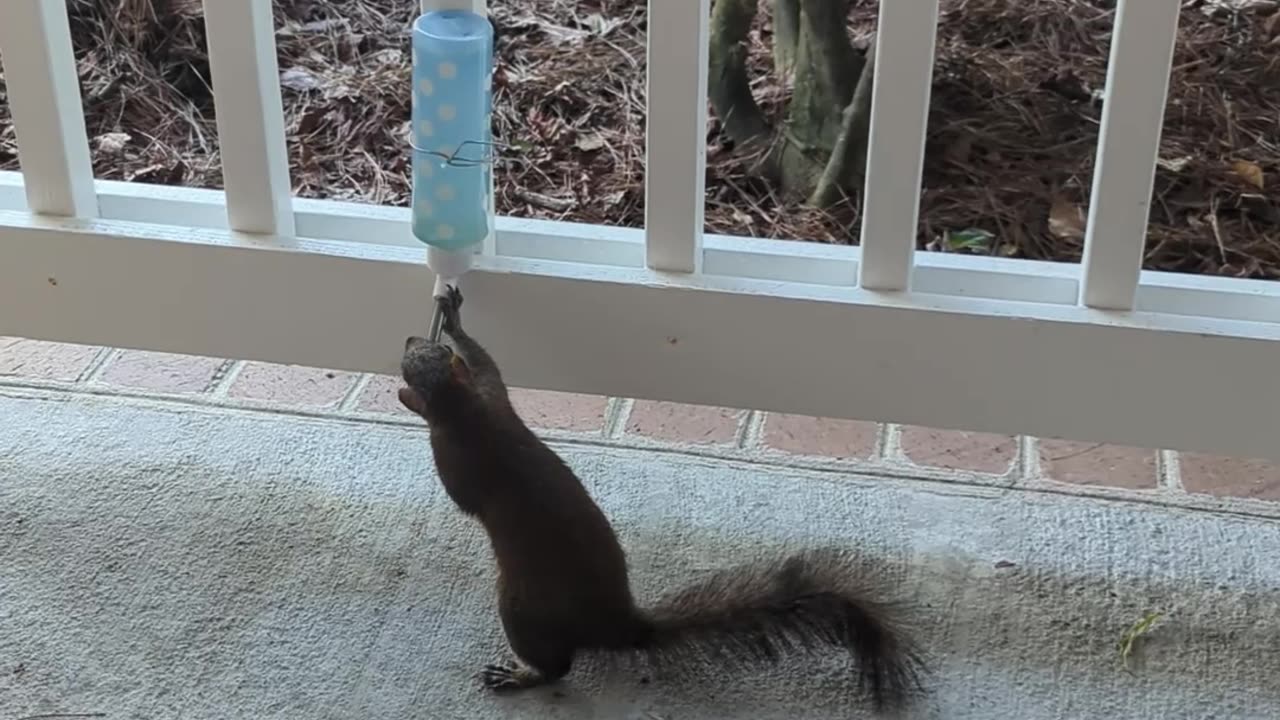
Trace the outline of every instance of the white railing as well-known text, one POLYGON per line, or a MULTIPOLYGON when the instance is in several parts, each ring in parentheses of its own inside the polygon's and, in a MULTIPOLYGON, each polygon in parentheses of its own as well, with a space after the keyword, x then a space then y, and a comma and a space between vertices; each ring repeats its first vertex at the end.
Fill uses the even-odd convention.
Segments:
MULTIPOLYGON (((862 248, 703 235, 702 222, 708 0, 650 0, 649 73, 647 231, 500 218, 494 241, 465 280, 471 325, 499 356, 512 383, 533 387, 1252 456, 1279 457, 1280 389, 1271 372, 1280 362, 1280 286, 1260 281, 1142 272, 1140 263, 1179 1, 1120 0, 1082 265, 914 252, 938 0, 883 0, 862 248)), ((423 249, 410 235, 407 209, 290 198, 268 0, 218 0, 205 3, 227 193, 92 180, 63 0, 6 0, 0 42, 23 172, 0 174, 0 334, 379 372, 395 372, 403 337, 426 325, 432 284, 423 249)))

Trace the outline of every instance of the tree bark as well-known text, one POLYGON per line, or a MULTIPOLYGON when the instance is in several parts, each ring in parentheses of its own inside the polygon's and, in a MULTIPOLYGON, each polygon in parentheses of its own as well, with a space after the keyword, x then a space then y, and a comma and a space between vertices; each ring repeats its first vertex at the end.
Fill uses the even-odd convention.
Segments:
POLYGON ((724 133, 737 145, 740 153, 758 155, 759 169, 769 176, 777 177, 769 149, 774 133, 773 128, 755 100, 752 91, 747 70, 747 36, 756 14, 758 0, 716 0, 712 13, 709 44, 709 98, 714 111, 722 124, 724 133))
POLYGON ((839 136, 842 111, 852 97, 863 60, 850 43, 846 28, 847 0, 800 0, 800 32, 796 55, 795 79, 784 131, 775 148, 784 196, 803 199, 811 194, 821 175, 839 136))
POLYGON ((799 40, 800 0, 774 0, 773 13, 773 54, 775 71, 784 82, 794 71, 799 40))
POLYGON ((875 63, 875 41, 873 40, 864 54, 864 60, 851 101, 843 110, 840 134, 814 191, 809 200, 809 204, 820 209, 829 208, 841 199, 844 190, 860 188, 864 180, 868 144, 870 115, 875 63))
POLYGON ((865 162, 873 63, 854 48, 848 36, 847 19, 851 0, 773 0, 773 63, 784 82, 789 73, 795 79, 782 128, 775 128, 754 98, 747 66, 747 40, 760 0, 714 0, 710 31, 709 99, 725 135, 735 144, 735 153, 755 160, 754 171, 777 183, 786 199, 827 207, 838 201, 843 191, 861 185, 865 162))

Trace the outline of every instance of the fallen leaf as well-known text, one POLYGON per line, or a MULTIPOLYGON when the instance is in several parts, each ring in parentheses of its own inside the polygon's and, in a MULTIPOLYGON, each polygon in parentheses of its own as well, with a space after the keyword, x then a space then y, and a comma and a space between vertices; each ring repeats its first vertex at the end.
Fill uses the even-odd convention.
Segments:
POLYGON ((301 32, 327 32, 334 29, 349 27, 349 21, 345 18, 335 18, 308 22, 297 26, 297 30, 301 32))
POLYGON ((606 145, 605 140, 598 134, 581 135, 574 144, 576 148, 583 151, 593 151, 601 149, 606 145))
POLYGON ((946 240, 947 248, 952 251, 962 250, 984 254, 989 252, 994 235, 988 231, 978 228, 970 228, 946 234, 946 240))
POLYGON ((1267 18, 1264 24, 1264 30, 1267 35, 1273 37, 1280 33, 1280 12, 1277 12, 1267 18))
POLYGON ((604 37, 616 29, 625 25, 631 21, 626 18, 607 18, 598 13, 592 13, 580 21, 585 25, 595 34, 600 37, 604 37))
POLYGON ((1144 616, 1124 632, 1117 646, 1120 652, 1120 662, 1124 670, 1131 673, 1130 660, 1137 640, 1150 631, 1152 627, 1164 614, 1159 612, 1147 612, 1144 616))
POLYGON ((301 92, 315 89, 320 87, 320 82, 310 70, 300 67, 292 67, 283 71, 280 76, 280 83, 282 87, 292 90, 301 92))
POLYGON ((1262 169, 1256 164, 1249 161, 1240 160, 1233 163, 1232 167, 1234 172, 1243 180, 1259 190, 1264 190, 1264 178, 1262 169))
POLYGON ((1264 12, 1276 9, 1277 4, 1276 0, 1205 0, 1201 9, 1202 13, 1209 17, 1236 16, 1240 14, 1252 12, 1264 12))
POLYGON ((1086 220, 1082 209, 1062 196, 1057 196, 1051 207, 1048 222, 1050 232, 1055 236, 1061 239, 1081 240, 1085 237, 1086 220))
POLYGON ((1161 158, 1157 161, 1159 166, 1164 169, 1173 172, 1180 172, 1186 168, 1191 162, 1192 158, 1188 157, 1182 157, 1171 159, 1161 158))
POLYGON ((106 154, 119 154, 123 151, 132 138, 128 133, 120 132, 111 132, 100 135, 95 138, 95 143, 99 152, 106 154))

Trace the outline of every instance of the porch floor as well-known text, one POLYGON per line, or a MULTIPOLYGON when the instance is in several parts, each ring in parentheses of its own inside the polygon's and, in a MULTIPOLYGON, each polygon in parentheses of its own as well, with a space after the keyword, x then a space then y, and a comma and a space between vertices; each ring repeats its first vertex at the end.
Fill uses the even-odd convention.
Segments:
MULTIPOLYGON (((842 718, 862 716, 844 665, 835 660, 718 680, 659 676, 646 683, 625 669, 602 670, 583 664, 556 688, 498 699, 482 692, 471 677, 481 664, 501 657, 505 646, 493 612, 487 548, 480 530, 451 506, 434 476, 423 429, 406 420, 317 414, 35 384, 0 383, 0 618, 0 709, 7 718, 42 713, 105 713, 105 717, 385 718, 842 718)), ((886 588, 918 602, 915 630, 934 661, 933 694, 915 718, 1280 718, 1280 521, 1262 503, 1213 507, 1151 495, 1087 496, 1042 485, 925 473, 912 476, 882 466, 811 466, 550 432, 620 530, 641 600, 716 567, 753 555, 834 542, 860 547, 886 570, 886 588), (1134 646, 1129 673, 1120 667, 1118 641, 1149 610, 1164 614, 1134 646)))

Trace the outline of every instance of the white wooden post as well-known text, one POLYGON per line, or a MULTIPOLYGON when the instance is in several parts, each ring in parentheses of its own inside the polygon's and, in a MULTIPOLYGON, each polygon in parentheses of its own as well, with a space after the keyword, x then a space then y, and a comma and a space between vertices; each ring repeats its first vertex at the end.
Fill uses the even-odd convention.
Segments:
POLYGON ((28 207, 33 212, 55 215, 89 217, 98 215, 94 182, 77 72, 65 4, 62 0, 3 0, 4 7, 0 11, 0 59, 3 63, 9 103, 15 129, 28 207))
POLYGON ((290 178, 274 34, 271 0, 204 0, 204 7, 229 226, 236 231, 290 236, 294 234, 290 178))
POLYGON ((1177 0, 1119 0, 1112 36, 1103 110, 1087 223, 1080 302, 1088 307, 1129 311, 1134 305, 1144 251, 1152 192, 1181 3, 1177 0))
POLYGON ((917 230, 925 144, 939 4, 937 0, 881 0, 875 47, 875 68, 861 238, 860 285, 866 289, 893 291, 909 289, 917 230))
POLYGON ((704 225, 705 151, 710 0, 648 0, 645 220, 646 264, 651 269, 675 272, 697 272, 701 265, 701 248, 704 225))

